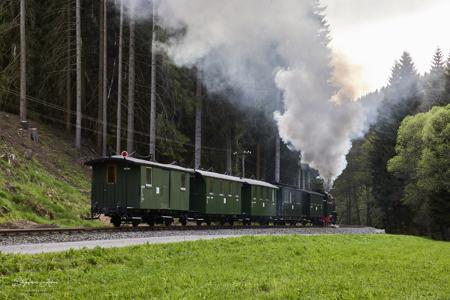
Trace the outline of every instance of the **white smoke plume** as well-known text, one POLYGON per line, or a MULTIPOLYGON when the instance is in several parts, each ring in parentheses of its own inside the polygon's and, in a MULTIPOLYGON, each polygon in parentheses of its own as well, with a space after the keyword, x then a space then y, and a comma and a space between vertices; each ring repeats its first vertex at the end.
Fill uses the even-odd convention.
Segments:
POLYGON ((284 142, 292 144, 296 149, 302 151, 302 161, 317 169, 326 181, 332 181, 342 172, 346 164, 345 157, 351 147, 352 139, 362 136, 373 118, 371 109, 358 102, 354 101, 364 87, 352 73, 353 69, 335 54, 331 62, 332 53, 318 36, 326 34, 320 21, 312 12, 312 0, 165 0, 157 2, 158 22, 161 27, 181 33, 167 43, 166 51, 176 64, 184 66, 197 66, 205 75, 205 83, 210 90, 219 91, 229 88, 239 91, 244 99, 264 99, 273 103, 277 100, 281 90, 283 96, 284 110, 275 114, 280 134, 284 142))

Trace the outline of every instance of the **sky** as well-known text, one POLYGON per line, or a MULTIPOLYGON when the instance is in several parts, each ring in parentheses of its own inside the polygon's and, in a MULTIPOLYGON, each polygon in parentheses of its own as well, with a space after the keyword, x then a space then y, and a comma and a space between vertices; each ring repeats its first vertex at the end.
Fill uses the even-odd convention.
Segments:
POLYGON ((321 0, 322 4, 327 7, 326 12, 328 22, 330 26, 332 39, 331 47, 345 57, 349 63, 355 66, 366 85, 366 90, 361 91, 361 95, 386 85, 392 66, 405 50, 410 52, 419 72, 423 73, 429 70, 433 55, 437 47, 440 47, 447 59, 450 53, 450 0, 321 0))

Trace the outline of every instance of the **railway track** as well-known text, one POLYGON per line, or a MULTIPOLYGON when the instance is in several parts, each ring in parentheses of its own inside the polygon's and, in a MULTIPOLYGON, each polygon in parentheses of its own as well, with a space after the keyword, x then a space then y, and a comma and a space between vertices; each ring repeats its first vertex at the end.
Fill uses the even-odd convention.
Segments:
POLYGON ((122 227, 94 227, 72 228, 45 228, 23 229, 8 229, 0 230, 0 237, 24 235, 62 234, 71 234, 88 233, 115 232, 139 232, 162 231, 192 231, 196 230, 200 231, 205 230, 224 230, 228 229, 232 230, 251 229, 268 229, 272 228, 277 229, 288 228, 292 229, 299 228, 315 228, 317 227, 305 226, 286 226, 288 225, 266 226, 253 225, 217 226, 214 225, 210 226, 180 226, 175 225, 171 226, 160 226, 122 227))

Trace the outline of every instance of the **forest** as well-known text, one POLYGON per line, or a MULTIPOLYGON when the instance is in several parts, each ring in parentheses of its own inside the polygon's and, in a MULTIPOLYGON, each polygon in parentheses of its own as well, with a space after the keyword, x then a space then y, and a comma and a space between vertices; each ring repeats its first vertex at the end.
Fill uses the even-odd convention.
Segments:
POLYGON ((351 151, 347 156, 348 166, 335 182, 333 193, 337 200, 338 209, 342 222, 349 224, 361 224, 384 227, 391 232, 416 234, 445 239, 449 239, 450 215, 450 142, 450 57, 446 60, 441 50, 437 49, 432 59, 432 64, 429 72, 423 75, 418 75, 411 57, 406 51, 394 65, 388 85, 382 89, 364 97, 378 99, 381 103, 378 118, 365 137, 354 142, 351 151))
MULTIPOLYGON (((323 191, 323 181, 314 170, 301 163, 301 153, 289 144, 281 141, 273 114, 282 105, 276 96, 242 103, 238 91, 230 88, 222 92, 210 91, 202 80, 202 70, 195 67, 178 66, 160 46, 174 36, 183 34, 183 30, 174 32, 162 27, 155 16, 136 19, 128 17, 121 1, 69 0, 30 1, 4 0, 0 4, 0 111, 20 114, 22 121, 38 119, 66 132, 73 137, 75 149, 88 148, 101 155, 118 154, 124 149, 138 157, 185 166, 299 186, 306 176, 311 178, 311 189, 323 191), (245 158, 245 175, 242 166, 245 158)), ((449 239, 450 217, 450 59, 438 48, 433 56, 430 71, 422 75, 417 72, 412 57, 405 51, 395 63, 386 86, 361 98, 360 102, 379 102, 378 117, 365 136, 356 140, 347 156, 347 167, 337 179, 331 192, 336 200, 339 223, 368 225, 385 228, 389 232, 409 233, 445 239, 449 239)), ((309 1, 311 12, 321 24, 314 41, 328 56, 330 39, 324 10, 314 1, 309 1)))
MULTIPOLYGON (((124 16, 121 23, 118 1, 92 1, 80 1, 80 34, 82 38, 80 65, 80 126, 81 144, 73 146, 93 148, 99 154, 119 153, 124 150, 144 158, 153 155, 155 160, 167 163, 175 162, 184 166, 194 166, 196 143, 201 145, 201 164, 198 157, 195 166, 240 176, 242 156, 246 156, 246 176, 274 181, 276 147, 278 138, 276 125, 272 116, 274 109, 272 104, 259 100, 251 107, 239 104, 233 99, 232 90, 228 95, 209 93, 203 86, 195 69, 175 66, 166 55, 152 48, 152 38, 162 42, 168 37, 163 29, 152 25, 152 18, 135 21, 124 16), (196 134, 196 126, 201 126, 201 141, 196 134), (155 132, 150 130, 150 120, 155 123, 155 132), (107 30, 103 31, 105 18, 107 22, 107 30), (151 109, 151 101, 155 102, 155 110, 151 109), (149 145, 152 134, 153 150, 149 145), (121 35, 123 47, 119 47, 121 35)), ((66 130, 75 137, 77 124, 77 106, 76 1, 26 1, 26 89, 27 117, 38 118, 66 130)), ((20 81, 20 1, 8 0, 0 2, 0 110, 19 113, 20 81)), ((291 151, 282 142, 279 148, 282 168, 281 181, 291 184, 297 184, 299 153, 291 151)), ((316 186, 321 187, 320 181, 316 186)))

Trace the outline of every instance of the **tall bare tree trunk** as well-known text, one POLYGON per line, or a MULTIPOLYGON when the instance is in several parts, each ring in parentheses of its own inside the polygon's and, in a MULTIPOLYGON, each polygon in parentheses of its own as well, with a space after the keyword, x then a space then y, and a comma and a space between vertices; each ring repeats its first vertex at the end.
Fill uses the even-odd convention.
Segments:
POLYGON ((275 182, 279 183, 280 181, 280 138, 278 132, 277 133, 275 139, 275 174, 274 176, 275 182))
POLYGON ((99 3, 99 61, 98 76, 99 74, 98 83, 98 104, 97 119, 96 142, 96 146, 97 152, 101 153, 102 147, 102 116, 103 108, 102 110, 103 102, 103 55, 104 31, 103 33, 104 28, 103 23, 104 25, 104 6, 103 4, 105 0, 101 0, 97 3, 99 3))
POLYGON ((123 1, 125 0, 120 0, 120 18, 119 41, 119 47, 118 70, 118 89, 117 112, 117 121, 116 144, 116 154, 119 154, 121 150, 121 117, 122 95, 122 76, 123 44, 123 12, 124 6, 123 1))
POLYGON ((155 24, 156 20, 156 16, 155 1, 152 1, 153 10, 152 17, 152 35, 151 58, 151 84, 150 107, 150 126, 149 130, 150 130, 149 134, 150 138, 149 143, 149 152, 151 160, 155 160, 156 134, 156 31, 155 33, 156 28, 155 24))
POLYGON ((82 86, 81 81, 82 83, 81 76, 81 48, 82 44, 81 35, 81 13, 80 0, 76 0, 76 133, 75 144, 77 149, 81 148, 81 122, 82 118, 81 105, 81 90, 82 86))
POLYGON ((302 188, 302 170, 301 161, 302 157, 300 153, 298 163, 298 170, 297 168, 298 172, 297 185, 298 188, 302 188))
POLYGON ((199 169, 201 165, 201 148, 202 126, 202 92, 201 79, 201 75, 199 70, 197 70, 196 96, 197 100, 196 110, 195 129, 195 148, 194 167, 195 169, 199 169))
POLYGON ((227 173, 231 175, 232 173, 232 157, 231 138, 231 129, 229 129, 227 130, 226 141, 226 169, 227 173))
POLYGON ((257 143, 256 148, 256 177, 257 179, 261 179, 261 148, 260 143, 257 143))
POLYGON ((65 127, 68 132, 71 130, 71 115, 72 97, 71 88, 72 90, 71 81, 71 26, 72 20, 71 18, 72 0, 68 0, 67 3, 67 61, 66 84, 66 92, 65 115, 65 127))
POLYGON ((20 121, 27 121, 27 89, 26 66, 27 57, 26 44, 26 0, 20 0, 20 44, 21 48, 20 63, 20 121))
MULTIPOLYGON (((280 183, 280 154, 281 140, 279 134, 278 129, 277 127, 277 132, 275 138, 275 170, 274 179, 276 183, 280 183)), ((280 92, 278 96, 277 103, 277 108, 280 109, 282 105, 282 93, 280 92)))
POLYGON ((261 180, 266 181, 267 177, 267 158, 266 160, 267 148, 268 148, 266 144, 264 144, 262 154, 262 161, 261 176, 261 180))
POLYGON ((127 149, 130 153, 134 151, 134 100, 135 78, 135 26, 134 13, 132 10, 130 13, 130 21, 129 30, 130 34, 129 39, 129 70, 128 93, 128 109, 127 132, 127 149))
POLYGON ((311 190, 311 169, 310 171, 309 166, 305 175, 306 177, 306 188, 309 190, 311 190))
POLYGON ((108 95, 107 90, 107 0, 103 0, 103 25, 102 29, 103 33, 102 35, 103 39, 103 48, 101 48, 103 61, 102 66, 103 67, 102 72, 103 72, 102 79, 102 90, 103 88, 102 95, 102 155, 106 157, 107 147, 107 99, 108 95))

